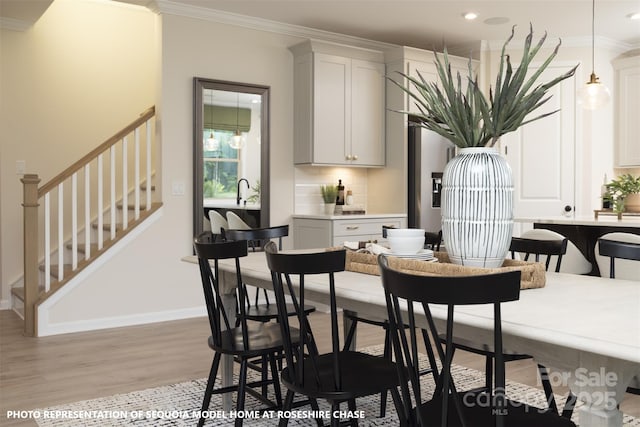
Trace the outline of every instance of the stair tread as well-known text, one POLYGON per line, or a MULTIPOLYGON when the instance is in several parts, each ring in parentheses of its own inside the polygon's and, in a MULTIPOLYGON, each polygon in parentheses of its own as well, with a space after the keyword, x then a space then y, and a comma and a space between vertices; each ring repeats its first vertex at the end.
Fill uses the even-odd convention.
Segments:
MULTIPOLYGON (((50 274, 55 277, 59 276, 58 275, 59 264, 51 264, 50 269, 50 274)), ((68 275, 67 274, 72 272, 73 271, 72 266, 72 264, 65 264, 63 265, 64 271, 64 275, 68 275)), ((40 271, 44 271, 45 269, 44 263, 39 266, 40 271)))
MULTIPOLYGON (((127 206, 127 209, 130 210, 134 210, 135 208, 135 204, 131 203, 130 202, 127 206)), ((146 210, 146 203, 143 204, 141 203, 139 208, 142 212, 142 210, 146 210)), ((123 208, 123 204, 122 203, 118 203, 117 206, 118 209, 122 209, 123 208)), ((153 207, 153 204, 152 205, 153 207)))
MULTIPOLYGON (((15 288, 11 288, 11 293, 16 297, 22 301, 24 301, 24 287, 13 287, 15 288)), ((44 286, 40 286, 39 289, 40 292, 44 292, 45 290, 44 286)))
MULTIPOLYGON (((109 231, 111 228, 111 223, 106 222, 104 223, 103 224, 103 230, 109 231)), ((120 231, 124 228, 122 228, 122 223, 116 223, 116 231, 120 231)), ((92 228, 97 229, 98 227, 98 223, 93 223, 92 226, 92 228)))
MULTIPOLYGON (((77 249, 79 253, 86 253, 86 246, 84 243, 80 244, 80 242, 77 246, 77 249)), ((90 246, 91 253, 95 253, 98 249, 98 245, 94 243, 91 243, 90 246)), ((72 249, 72 244, 68 243, 66 246, 67 249, 72 249)))

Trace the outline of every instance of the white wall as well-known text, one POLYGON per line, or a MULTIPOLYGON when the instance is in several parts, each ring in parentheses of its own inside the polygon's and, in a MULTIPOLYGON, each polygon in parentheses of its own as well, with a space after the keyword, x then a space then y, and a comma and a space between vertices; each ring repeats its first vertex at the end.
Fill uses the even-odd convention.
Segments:
MULTIPOLYGON (((598 111, 589 111, 576 106, 576 189, 576 216, 591 215, 593 210, 598 208, 600 203, 600 190, 604 173, 610 178, 613 173, 614 151, 614 130, 613 126, 614 94, 614 72, 611 61, 621 53, 620 47, 604 41, 597 41, 595 70, 601 82, 607 85, 612 94, 612 100, 608 105, 598 111)), ((554 62, 565 64, 580 64, 576 72, 576 80, 578 87, 587 82, 592 69, 590 39, 563 40, 554 62)), ((495 77, 499 62, 501 45, 494 44, 483 54, 482 79, 485 85, 495 85, 495 77)), ((541 49, 536 59, 540 61, 548 56, 559 40, 549 35, 544 45, 547 49, 541 49)), ((514 40, 510 44, 513 63, 520 60, 522 41, 514 40)), ((542 34, 535 34, 535 40, 542 34)))
MULTIPOLYGON (((10 283, 20 276, 22 268, 21 186, 15 174, 15 160, 26 160, 28 173, 38 173, 47 181, 72 159, 77 159, 123 126, 152 104, 157 105, 157 129, 161 144, 161 170, 159 190, 163 192, 164 207, 158 219, 64 299, 52 307, 49 316, 62 329, 72 330, 80 323, 109 326, 127 318, 131 323, 202 313, 202 299, 197 268, 179 259, 191 253, 192 213, 193 76, 271 86, 270 122, 271 158, 271 224, 287 224, 294 209, 294 185, 292 109, 293 101, 293 59, 288 47, 300 42, 300 38, 174 15, 156 15, 144 9, 134 9, 116 2, 103 3, 74 0, 56 0, 32 29, 22 33, 1 30, 0 138, 1 249, 2 301, 8 299, 10 283), (172 183, 185 183, 186 194, 178 197, 171 194, 172 183)), ((592 142, 590 162, 606 168, 613 163, 607 159, 611 144, 609 114, 605 112, 602 141, 592 142)), ((562 60, 586 58, 585 49, 578 52, 563 53, 562 60)), ((583 168, 594 174, 599 189, 601 175, 592 164, 583 168)), ((605 68, 597 71, 605 81, 612 81, 613 73, 605 68)), ((366 202, 369 208, 378 202, 369 195, 366 202)))
MULTIPOLYGON (((182 262, 181 257, 192 253, 192 204, 193 76, 271 86, 270 122, 271 136, 271 223, 288 224, 293 210, 294 173, 292 153, 292 56, 288 48, 302 39, 172 15, 155 15, 143 12, 151 24, 144 32, 153 55, 147 59, 143 75, 151 77, 145 103, 156 103, 158 118, 157 127, 161 143, 161 190, 163 194, 164 207, 159 219, 83 283, 50 308, 48 315, 57 331, 74 330, 83 323, 89 327, 118 326, 124 318, 132 323, 203 314, 203 309, 199 276, 195 265, 182 262), (171 189, 174 182, 184 183, 187 191, 183 196, 172 196, 171 189), (154 96, 155 82, 160 82, 158 96, 154 96), (163 46, 160 54, 153 52, 154 46, 163 46), (153 40, 158 34, 162 40, 153 40)), ((102 5, 90 3, 96 9, 70 10, 81 6, 76 2, 65 3, 66 13, 81 13, 84 21, 103 14, 102 5)), ((102 118, 129 100, 124 95, 121 100, 109 98, 102 118)), ((103 52, 103 62, 118 64, 119 51, 103 52)), ((113 22, 111 28, 101 28, 100 35, 109 40, 115 26, 113 22)), ((17 275, 20 271, 21 256, 9 261, 17 275)), ((50 17, 51 25, 64 23, 62 17, 50 17)), ((135 73, 129 77, 134 81, 147 81, 135 73)), ((133 119, 141 108, 137 108, 127 116, 133 119)), ((62 81, 59 85, 73 87, 73 82, 62 81)), ((110 82, 109 88, 115 91, 116 82, 110 82)), ((13 244, 22 244, 18 235, 13 244)), ((60 168, 59 164, 52 168, 52 174, 60 168)), ((74 129, 68 123, 62 129, 74 129)), ((13 153, 7 158, 16 159, 17 154, 13 153)), ((64 55, 75 55, 72 49, 64 55)), ((127 14, 119 10, 113 14, 127 14)), ((129 33, 129 41, 136 38, 129 33)))
POLYGON ((0 212, 2 304, 7 305, 11 286, 22 274, 22 186, 16 173, 16 160, 25 160, 27 173, 38 173, 44 183, 130 122, 154 103, 158 75, 156 66, 156 16, 148 10, 114 2, 83 2, 76 0, 56 0, 32 28, 23 32, 1 29, 0 48, 2 59, 0 63, 0 183, 1 205, 0 212))

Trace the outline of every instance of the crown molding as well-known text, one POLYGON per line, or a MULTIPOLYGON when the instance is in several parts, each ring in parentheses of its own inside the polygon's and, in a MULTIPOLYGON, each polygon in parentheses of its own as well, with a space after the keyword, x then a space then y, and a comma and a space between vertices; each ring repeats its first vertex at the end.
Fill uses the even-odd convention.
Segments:
POLYGON ((0 29, 4 29, 16 31, 26 31, 32 27, 33 23, 31 22, 10 18, 4 17, 0 17, 0 29))
MULTIPOLYGON (((594 40, 596 49, 601 49, 610 50, 619 53, 626 52, 633 49, 634 45, 599 36, 595 36, 594 40)), ((561 48, 591 48, 592 44, 592 38, 589 36, 584 36, 580 37, 569 37, 561 38, 561 48)), ((501 50, 505 40, 491 40, 482 45, 485 50, 501 50)), ((548 37, 544 44, 548 47, 555 47, 558 40, 548 37)), ((510 44, 517 46, 524 44, 524 39, 514 40, 510 44)))
POLYGON ((313 39, 354 46, 374 50, 384 50, 398 46, 392 44, 321 30, 289 24, 228 12, 174 2, 170 0, 151 0, 145 5, 148 9, 158 14, 168 14, 181 16, 213 22, 232 25, 263 31, 309 39, 313 39))

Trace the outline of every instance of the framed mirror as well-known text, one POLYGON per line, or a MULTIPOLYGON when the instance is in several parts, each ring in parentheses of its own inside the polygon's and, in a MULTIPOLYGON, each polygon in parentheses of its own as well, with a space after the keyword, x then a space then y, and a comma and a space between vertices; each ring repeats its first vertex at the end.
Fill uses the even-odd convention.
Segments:
POLYGON ((207 79, 195 77, 194 82, 194 136, 193 219, 194 237, 210 227, 208 211, 215 210, 225 218, 228 212, 233 212, 250 227, 269 227, 269 87, 265 86, 207 79))

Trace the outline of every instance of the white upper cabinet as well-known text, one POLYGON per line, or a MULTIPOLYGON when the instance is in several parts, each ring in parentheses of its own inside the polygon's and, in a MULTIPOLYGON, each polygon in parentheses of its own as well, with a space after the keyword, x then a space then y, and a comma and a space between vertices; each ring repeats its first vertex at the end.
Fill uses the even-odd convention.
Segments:
POLYGON ((616 74, 615 112, 616 122, 615 130, 616 167, 640 167, 640 120, 637 120, 640 116, 640 56, 635 56, 618 59, 613 63, 616 74))
POLYGON ((299 164, 355 166, 384 166, 385 160, 384 138, 385 134, 385 69, 382 53, 332 44, 308 41, 290 48, 294 54, 294 163, 299 164))
MULTIPOLYGON (((433 59, 430 61, 424 61, 412 59, 407 61, 408 75, 419 80, 421 75, 426 82, 438 82, 439 78, 435 62, 435 58, 432 52, 425 52, 433 59)), ((455 57, 450 55, 449 59, 454 78, 458 72, 461 77, 461 82, 465 91, 468 83, 468 59, 459 57, 455 57)), ((408 111, 412 113, 419 113, 419 110, 414 99, 408 96, 408 111)), ((474 72, 477 67, 477 61, 474 61, 473 66, 474 72)))

